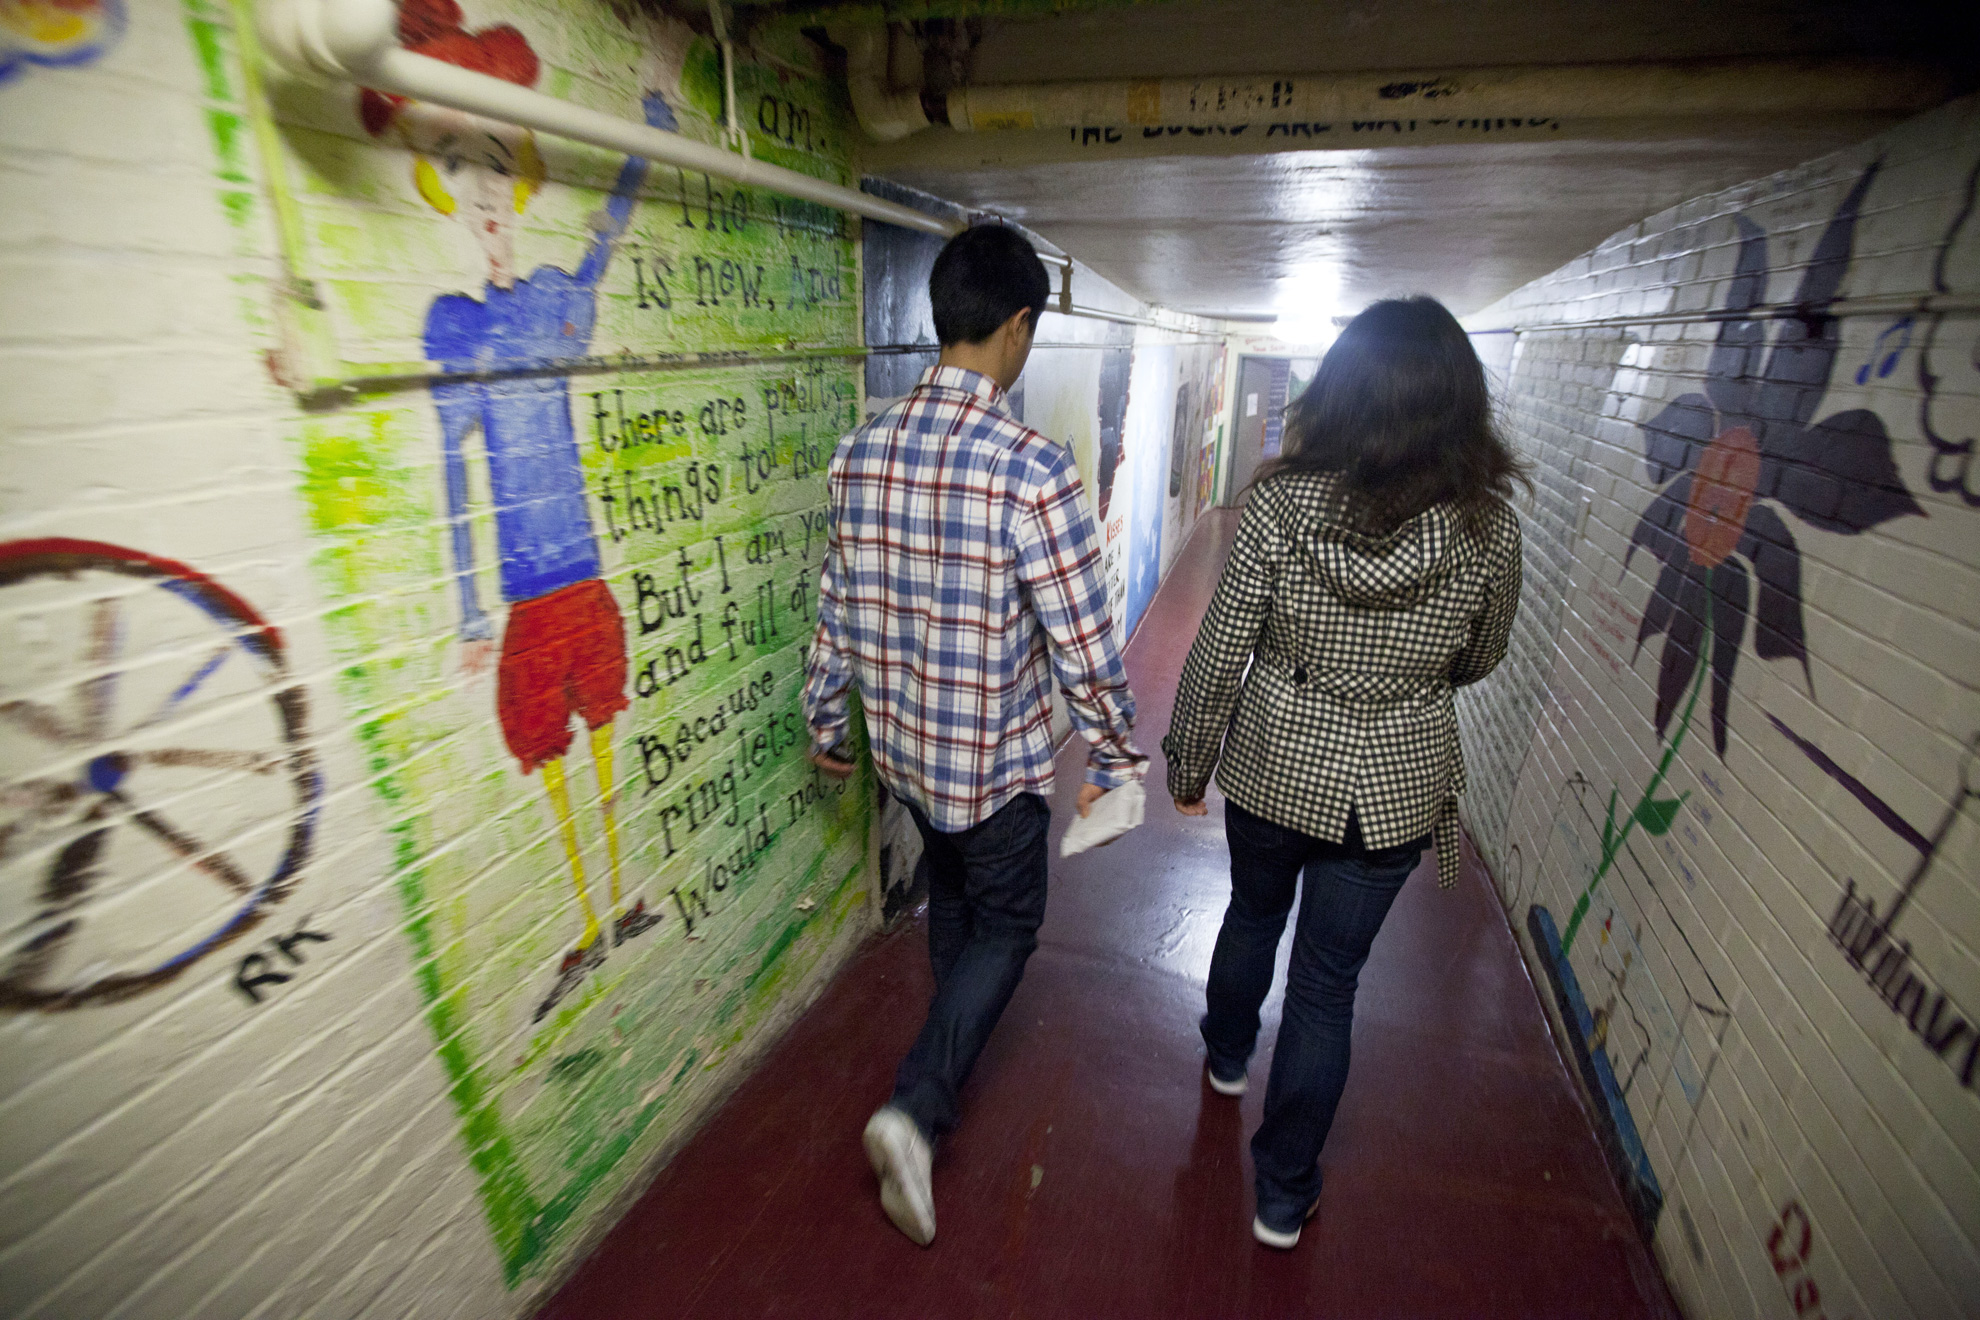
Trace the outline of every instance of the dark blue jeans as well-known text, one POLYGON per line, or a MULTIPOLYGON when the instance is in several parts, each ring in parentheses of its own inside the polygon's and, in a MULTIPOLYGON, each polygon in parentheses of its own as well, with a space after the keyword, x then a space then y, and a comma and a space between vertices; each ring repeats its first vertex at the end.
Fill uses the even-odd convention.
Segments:
POLYGON ((1245 1070, 1260 1027, 1259 1009, 1270 988, 1277 949, 1303 869, 1306 883, 1294 935, 1283 1014, 1266 1094, 1263 1122, 1252 1140, 1259 1217, 1280 1232, 1296 1229, 1320 1192, 1319 1156, 1346 1083, 1357 978, 1394 899, 1430 840, 1427 836, 1402 847, 1366 851, 1352 816, 1344 843, 1330 842, 1276 825, 1227 801, 1226 828, 1232 868, 1232 898, 1215 946, 1207 987, 1208 1010, 1201 1024, 1211 1067, 1224 1078, 1245 1070))
POLYGON ((1042 796, 1023 793, 973 828, 954 833, 939 832, 916 806, 907 804, 922 837, 929 898, 928 934, 935 990, 924 1027, 897 1070, 893 1104, 908 1113, 931 1140, 953 1129, 957 1121, 957 1094, 1020 981, 1045 913, 1050 807, 1042 796))

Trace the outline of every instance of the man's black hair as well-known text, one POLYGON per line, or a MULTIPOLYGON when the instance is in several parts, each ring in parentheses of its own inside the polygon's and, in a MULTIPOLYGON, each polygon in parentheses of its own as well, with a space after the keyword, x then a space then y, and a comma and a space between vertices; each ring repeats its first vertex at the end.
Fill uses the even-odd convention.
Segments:
POLYGON ((987 224, 965 230, 948 241, 936 259, 930 275, 929 290, 937 338, 943 346, 984 341, 1021 309, 1030 309, 1032 330, 1051 297, 1047 272, 1029 242, 1008 225, 987 224))

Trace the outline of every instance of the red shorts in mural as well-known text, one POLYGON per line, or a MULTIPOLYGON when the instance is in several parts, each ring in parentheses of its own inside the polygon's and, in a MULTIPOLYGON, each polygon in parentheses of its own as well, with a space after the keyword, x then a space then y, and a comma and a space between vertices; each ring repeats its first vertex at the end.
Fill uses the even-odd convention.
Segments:
POLYGON ((593 730, 607 724, 630 704, 625 692, 628 664, 622 619, 613 596, 602 580, 592 579, 567 586, 540 597, 513 604, 503 639, 497 685, 497 710, 506 743, 526 773, 565 754, 571 743, 570 720, 574 712, 593 730))

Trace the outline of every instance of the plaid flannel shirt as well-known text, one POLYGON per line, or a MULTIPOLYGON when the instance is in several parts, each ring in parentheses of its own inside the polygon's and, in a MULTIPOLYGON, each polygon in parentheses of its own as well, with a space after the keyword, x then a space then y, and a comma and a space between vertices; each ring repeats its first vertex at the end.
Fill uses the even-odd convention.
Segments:
POLYGON ((1489 675, 1505 654, 1522 581, 1522 535, 1511 507, 1496 505, 1480 534, 1467 531, 1447 506, 1436 506, 1377 540, 1341 524, 1334 477, 1298 474, 1269 480, 1255 490, 1242 515, 1230 556, 1184 667, 1169 733, 1163 740, 1170 792, 1180 801, 1199 800, 1213 770, 1225 797, 1266 820, 1318 837, 1340 841, 1352 809, 1368 849, 1397 847, 1434 832, 1440 887, 1454 885, 1459 867, 1456 802, 1466 779, 1451 691, 1489 675))
POLYGON ((1146 760, 1130 739, 1135 707, 1109 621, 1097 534, 1070 451, 1012 418, 1002 389, 985 374, 935 366, 906 399, 839 442, 826 480, 831 519, 803 701, 814 752, 830 750, 849 728, 848 691, 858 684, 876 770, 888 788, 919 807, 937 828, 953 833, 977 824, 1021 792, 1049 794, 1054 780, 1048 681, 1055 672, 1075 728, 1091 743, 1086 781, 1111 789, 1142 776, 1146 760))

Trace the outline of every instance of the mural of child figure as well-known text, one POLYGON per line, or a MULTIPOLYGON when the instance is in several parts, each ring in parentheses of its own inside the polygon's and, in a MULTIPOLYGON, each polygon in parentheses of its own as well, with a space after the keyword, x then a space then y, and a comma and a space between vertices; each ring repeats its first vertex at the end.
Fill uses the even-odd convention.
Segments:
MULTIPOLYGON (((534 1016, 539 1021, 606 957, 607 942, 587 884, 563 763, 576 714, 589 731, 610 868, 611 944, 622 944, 659 923, 643 899, 624 907, 619 837, 614 816, 613 723, 626 707, 627 653, 622 618, 602 575, 564 376, 437 384, 430 389, 441 424, 452 549, 460 603, 464 667, 482 670, 494 645, 494 626, 479 602, 468 508, 467 442, 478 435, 488 464, 503 599, 509 606, 496 674, 498 715, 504 738, 524 774, 540 769, 568 862, 583 929, 534 1016)), ((520 216, 545 176, 531 133, 365 90, 358 110, 372 136, 394 132, 414 155, 414 182, 421 197, 438 212, 466 223, 487 260, 488 279, 480 297, 451 293, 434 299, 425 322, 425 355, 450 373, 540 367, 587 353, 595 321, 597 289, 648 169, 645 159, 628 157, 605 207, 590 218, 595 237, 574 273, 547 264, 518 279, 513 242, 520 216)), ((405 0, 401 7, 401 40, 408 49, 527 86, 538 78, 538 59, 523 34, 507 24, 467 33, 455 0, 405 0)), ((676 118, 659 93, 648 93, 644 106, 648 124, 673 131, 676 118)))

